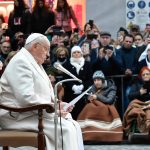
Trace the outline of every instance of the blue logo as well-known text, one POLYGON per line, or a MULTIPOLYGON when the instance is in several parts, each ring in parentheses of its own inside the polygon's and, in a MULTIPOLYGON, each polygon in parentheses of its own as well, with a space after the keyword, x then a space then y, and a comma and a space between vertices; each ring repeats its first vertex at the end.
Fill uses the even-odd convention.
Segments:
POLYGON ((141 10, 142 9, 146 7, 146 3, 142 0, 138 2, 138 6, 141 10))
POLYGON ((129 11, 127 14, 127 16, 129 19, 133 19, 135 17, 135 13, 133 11, 129 11))
POLYGON ((133 9, 135 6, 135 5, 134 1, 130 0, 132 1, 128 1, 127 6, 129 9, 133 9))

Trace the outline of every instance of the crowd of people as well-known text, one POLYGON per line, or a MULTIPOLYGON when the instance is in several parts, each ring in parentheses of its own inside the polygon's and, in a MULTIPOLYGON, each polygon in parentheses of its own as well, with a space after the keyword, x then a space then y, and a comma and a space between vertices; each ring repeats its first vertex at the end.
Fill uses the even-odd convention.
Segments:
MULTIPOLYGON (((8 97, 12 96, 17 102, 16 104, 19 106, 36 103, 39 97, 42 97, 43 102, 53 101, 53 96, 49 93, 58 81, 67 79, 72 77, 54 67, 57 62, 72 74, 82 81, 82 84, 76 81, 66 82, 59 86, 57 98, 62 101, 68 103, 81 94, 90 87, 92 87, 71 109, 71 115, 75 121, 64 119, 62 123, 67 133, 64 135, 66 139, 71 138, 72 134, 77 134, 72 124, 80 125, 83 135, 84 141, 92 140, 101 141, 121 141, 123 137, 124 132, 126 136, 131 131, 131 127, 136 123, 137 125, 134 131, 139 132, 150 132, 149 103, 150 69, 150 24, 145 24, 145 30, 141 31, 139 26, 134 24, 128 29, 121 27, 118 29, 116 39, 112 39, 110 31, 101 31, 96 25, 93 20, 89 20, 82 29, 77 19, 72 7, 68 4, 67 0, 58 0, 56 9, 50 9, 44 0, 36 0, 32 12, 23 0, 14 0, 14 10, 9 14, 8 25, 5 21, 2 15, 0 15, 0 48, 1 74, 2 98, 11 101, 8 97), (36 76, 36 72, 32 67, 34 66, 43 77, 46 80, 42 82, 41 75, 36 76), (72 19, 76 27, 74 30, 70 24, 72 19), (17 78, 14 81, 12 74, 9 74, 9 70, 17 78), (27 59, 32 62, 33 66, 29 66, 27 59), (48 80, 51 80, 52 85, 48 86, 48 80), (23 78, 17 81, 15 81, 22 76, 23 78), (36 95, 35 97, 32 95, 35 91, 36 95), (144 123, 144 128, 140 127, 144 123), (71 129, 75 132, 71 134, 71 129), (70 128, 69 132, 66 127, 70 128), (30 78, 34 75, 34 79, 30 78), (23 101, 21 104, 19 100, 23 101), (136 110, 138 106, 138 113, 136 110), (37 93, 43 93, 40 95, 37 93), (135 113, 137 117, 135 119, 135 113)), ((48 139, 54 139, 48 131, 52 128, 46 124, 45 129, 48 139)), ((75 145, 70 141, 70 147, 81 147, 82 143, 75 145)), ((16 126, 6 126, 9 128, 16 128, 16 126)), ((3 122, 6 122, 9 117, 7 116, 3 122)), ((73 142, 77 143, 76 138, 74 138, 73 142)), ((80 139, 82 138, 80 134, 80 139)))

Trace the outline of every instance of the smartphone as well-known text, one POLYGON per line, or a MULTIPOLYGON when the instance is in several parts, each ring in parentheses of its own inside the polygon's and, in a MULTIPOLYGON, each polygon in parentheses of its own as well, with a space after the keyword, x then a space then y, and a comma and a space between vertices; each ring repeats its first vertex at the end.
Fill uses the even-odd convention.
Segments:
POLYGON ((94 20, 89 20, 89 25, 90 23, 91 28, 93 28, 94 20))
POLYGON ((77 29, 76 27, 74 30, 75 33, 78 33, 79 31, 78 27, 77 29))
POLYGON ((55 26, 51 29, 53 29, 53 35, 60 35, 64 33, 61 31, 62 29, 62 27, 55 26))
POLYGON ((111 49, 109 50, 113 50, 113 46, 108 45, 104 47, 104 50, 111 49))
POLYGON ((96 34, 87 34, 87 39, 91 40, 96 39, 97 39, 98 35, 96 34))

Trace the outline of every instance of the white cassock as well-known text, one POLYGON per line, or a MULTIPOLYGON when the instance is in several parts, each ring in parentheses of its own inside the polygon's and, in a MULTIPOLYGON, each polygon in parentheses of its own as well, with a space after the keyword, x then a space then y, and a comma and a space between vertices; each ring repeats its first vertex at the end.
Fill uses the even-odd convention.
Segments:
MULTIPOLYGON (((37 104, 50 104, 54 98, 54 94, 52 86, 49 79, 44 70, 42 66, 37 64, 37 63, 31 54, 23 47, 11 60, 2 76, 0 81, 1 87, 0 99, 0 103, 10 106, 19 107, 23 107, 32 105, 37 104)), ((2 128, 12 129, 27 130, 38 130, 37 124, 38 120, 37 119, 37 112, 31 111, 33 112, 21 113, 11 113, 15 117, 11 117, 7 111, 0 110, 0 124, 2 128)), ((79 124, 70 118, 61 118, 63 133, 63 142, 64 150, 83 150, 83 143, 81 130, 79 124)), ((46 142, 47 150, 55 150, 54 123, 54 113, 52 114, 44 113, 44 132, 46 136, 46 142)), ((62 150, 61 145, 62 147, 62 139, 61 135, 59 121, 58 123, 58 150, 62 150)))

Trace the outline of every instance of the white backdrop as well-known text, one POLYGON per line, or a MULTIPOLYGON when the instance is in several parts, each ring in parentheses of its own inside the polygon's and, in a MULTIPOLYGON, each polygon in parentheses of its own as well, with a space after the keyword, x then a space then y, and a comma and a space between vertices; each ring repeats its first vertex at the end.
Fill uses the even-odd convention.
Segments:
POLYGON ((124 27, 126 26, 126 0, 86 0, 86 21, 88 22, 89 19, 95 20, 94 21, 99 28, 100 29, 104 31, 109 31, 112 35, 113 38, 116 38, 117 34, 116 34, 119 29, 121 26, 124 27))

